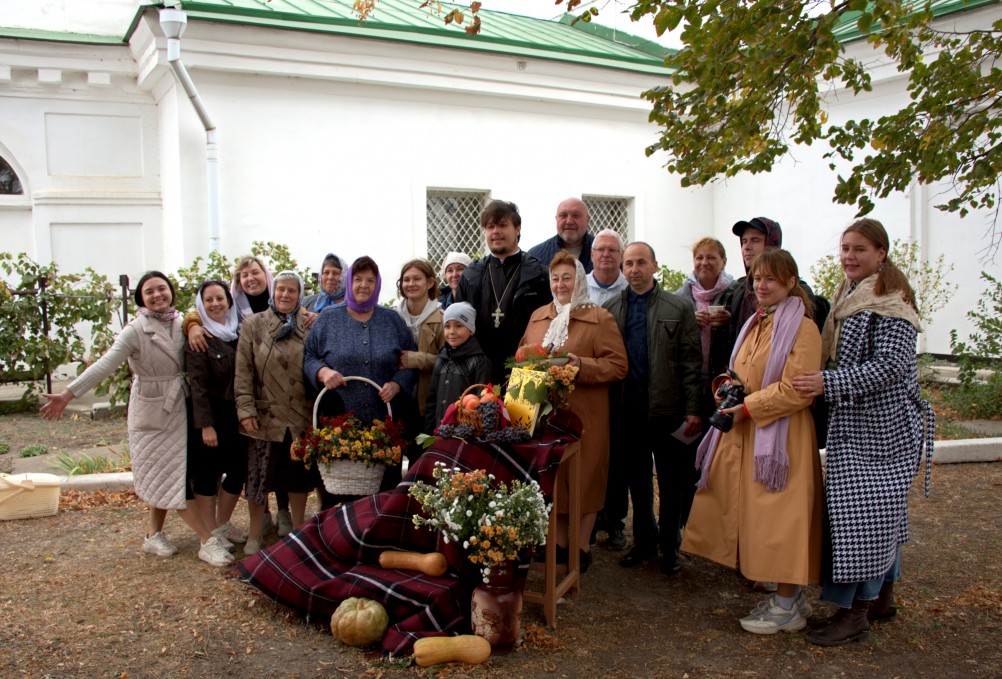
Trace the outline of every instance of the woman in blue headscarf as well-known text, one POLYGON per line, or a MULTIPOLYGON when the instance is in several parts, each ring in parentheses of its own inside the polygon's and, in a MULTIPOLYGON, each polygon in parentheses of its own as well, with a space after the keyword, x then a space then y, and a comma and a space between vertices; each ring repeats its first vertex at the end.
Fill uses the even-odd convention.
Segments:
POLYGON ((346 266, 345 261, 335 254, 329 252, 325 257, 321 266, 320 281, 321 292, 306 297, 303 301, 303 307, 312 312, 318 313, 324 309, 344 301, 345 293, 345 277, 342 275, 346 266))

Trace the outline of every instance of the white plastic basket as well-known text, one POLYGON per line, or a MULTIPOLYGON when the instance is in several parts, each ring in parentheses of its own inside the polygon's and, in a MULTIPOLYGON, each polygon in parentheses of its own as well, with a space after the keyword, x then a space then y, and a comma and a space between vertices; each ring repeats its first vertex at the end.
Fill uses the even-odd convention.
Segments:
POLYGON ((57 475, 42 473, 25 473, 14 475, 0 474, 0 520, 12 520, 45 517, 57 514, 59 504, 61 480, 57 475))

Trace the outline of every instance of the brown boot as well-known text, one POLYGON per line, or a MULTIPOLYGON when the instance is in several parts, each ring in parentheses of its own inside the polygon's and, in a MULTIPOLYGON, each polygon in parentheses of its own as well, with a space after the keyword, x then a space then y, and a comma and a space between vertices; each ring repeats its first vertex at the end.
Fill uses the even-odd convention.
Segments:
POLYGON ((870 628, 867 618, 867 611, 871 602, 858 600, 853 600, 853 605, 851 609, 840 608, 825 627, 816 630, 808 635, 808 640, 815 644, 825 646, 836 646, 852 641, 863 640, 867 635, 870 628))
POLYGON ((890 582, 885 581, 882 585, 878 598, 870 603, 867 614, 867 618, 869 622, 892 619, 896 614, 896 608, 893 603, 894 599, 893 594, 894 584, 890 582))

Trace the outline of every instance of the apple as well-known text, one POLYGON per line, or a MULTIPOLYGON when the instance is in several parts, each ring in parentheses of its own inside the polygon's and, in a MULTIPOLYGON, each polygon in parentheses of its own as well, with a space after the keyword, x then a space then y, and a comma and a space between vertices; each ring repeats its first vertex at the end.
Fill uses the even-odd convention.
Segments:
POLYGON ((473 394, 468 394, 462 398, 462 407, 467 410, 475 410, 481 401, 479 397, 473 394))

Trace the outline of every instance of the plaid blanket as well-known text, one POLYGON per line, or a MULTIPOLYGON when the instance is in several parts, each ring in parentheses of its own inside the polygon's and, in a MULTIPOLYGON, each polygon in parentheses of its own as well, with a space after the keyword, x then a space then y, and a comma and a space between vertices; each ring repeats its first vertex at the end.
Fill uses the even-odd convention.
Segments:
POLYGON ((306 615, 326 622, 341 602, 350 597, 364 597, 381 602, 389 615, 390 626, 381 646, 391 656, 410 655, 414 641, 422 637, 469 633, 470 596, 481 575, 468 560, 461 545, 444 543, 439 533, 413 526, 412 517, 420 505, 406 493, 417 480, 434 483, 432 472, 437 461, 466 470, 482 469, 504 482, 536 480, 549 500, 564 446, 580 437, 581 422, 574 414, 563 410, 555 416, 542 437, 525 444, 502 446, 440 438, 421 456, 396 488, 319 513, 279 542, 237 564, 244 580, 271 598, 306 615), (443 553, 450 567, 443 577, 430 577, 416 571, 382 569, 378 563, 380 553, 386 549, 443 553))

